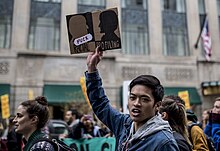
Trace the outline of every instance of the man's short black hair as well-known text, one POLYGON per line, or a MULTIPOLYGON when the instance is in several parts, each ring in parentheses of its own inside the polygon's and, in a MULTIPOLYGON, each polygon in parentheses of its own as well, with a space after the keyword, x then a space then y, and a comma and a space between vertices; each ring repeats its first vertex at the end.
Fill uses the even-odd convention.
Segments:
POLYGON ((162 85, 161 85, 159 80, 154 76, 150 75, 141 75, 132 80, 129 86, 129 90, 131 93, 131 89, 136 85, 142 85, 147 87, 151 89, 152 90, 152 94, 154 98, 155 102, 154 103, 161 101, 162 101, 164 94, 164 89, 162 85))
POLYGON ((77 120, 79 117, 79 112, 75 109, 69 109, 71 110, 68 110, 72 112, 72 116, 75 115, 77 120))

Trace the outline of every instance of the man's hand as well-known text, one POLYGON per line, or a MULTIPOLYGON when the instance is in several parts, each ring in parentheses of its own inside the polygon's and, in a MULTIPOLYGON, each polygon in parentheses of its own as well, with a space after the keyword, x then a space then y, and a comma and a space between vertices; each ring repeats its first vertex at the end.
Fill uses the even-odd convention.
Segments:
POLYGON ((101 60, 103 55, 103 51, 102 51, 100 46, 98 46, 95 51, 95 52, 90 53, 87 58, 87 62, 88 72, 89 73, 93 72, 97 70, 97 66, 100 61, 101 60))

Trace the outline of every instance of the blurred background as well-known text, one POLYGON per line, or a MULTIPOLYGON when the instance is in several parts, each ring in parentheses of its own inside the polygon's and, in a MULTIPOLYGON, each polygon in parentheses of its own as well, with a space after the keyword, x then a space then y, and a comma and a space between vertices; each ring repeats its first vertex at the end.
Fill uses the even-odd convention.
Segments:
POLYGON ((201 118, 202 111, 212 107, 213 103, 215 97, 220 96, 220 27, 220 0, 0 0, 0 95, 9 94, 9 103, 10 113, 14 114, 16 108, 20 102, 41 95, 46 96, 49 102, 51 118, 56 119, 64 119, 66 110, 71 107, 77 108, 82 113, 87 113, 91 111, 83 94, 80 82, 80 78, 84 76, 84 72, 86 69, 86 58, 87 54, 82 54, 70 55, 69 44, 66 21, 66 15, 117 7, 119 16, 121 39, 122 37, 122 49, 106 51, 105 56, 99 67, 105 89, 112 105, 121 110, 126 102, 125 97, 127 93, 123 91, 123 83, 130 80, 140 74, 152 74, 158 77, 165 88, 166 95, 171 94, 177 94, 183 91, 187 92, 190 108, 201 118), (207 37, 211 39, 211 45, 207 47, 211 54, 208 59, 203 47, 205 42, 199 38, 207 16, 208 18, 208 27, 207 37), (195 44, 199 45, 195 49, 195 44))

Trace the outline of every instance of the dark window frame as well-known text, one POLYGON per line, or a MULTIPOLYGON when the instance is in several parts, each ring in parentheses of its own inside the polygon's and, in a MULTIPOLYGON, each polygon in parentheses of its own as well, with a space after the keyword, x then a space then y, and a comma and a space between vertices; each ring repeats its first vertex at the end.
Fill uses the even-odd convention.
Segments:
POLYGON ((1 33, 3 33, 1 37, 0 35, 0 39, 2 37, 0 44, 0 48, 10 48, 11 46, 12 30, 13 13, 14 9, 13 11, 14 4, 14 0, 1 0, 0 5, 0 15, 1 13, 0 22, 0 30, 2 25, 3 29, 2 30, 3 32, 1 33))
POLYGON ((29 27, 28 44, 27 44, 28 49, 38 50, 38 51, 42 50, 47 51, 58 51, 60 50, 61 22, 61 3, 50 0, 48 2, 44 1, 32 0, 31 3, 30 23, 29 27), (37 32, 37 30, 45 30, 53 35, 49 38, 45 39, 52 43, 47 43, 44 45, 35 44, 37 40, 37 36, 42 36, 42 34, 37 32), (45 23, 39 23, 44 19, 45 19, 45 23))
MULTIPOLYGON (((180 11, 173 9, 165 9, 164 7, 165 4, 164 1, 171 2, 168 0, 161 0, 161 3, 164 4, 164 5, 161 5, 162 14, 162 18, 163 38, 163 54, 166 56, 190 56, 189 46, 188 37, 188 31, 186 13, 186 8, 180 8, 180 11), (176 41, 176 43, 173 42, 176 41), (181 49, 181 51, 178 50, 181 49), (170 31, 171 29, 171 33, 170 31)), ((175 4, 177 6, 176 0, 172 0, 172 2, 176 1, 175 4)), ((183 3, 186 4, 186 1, 184 0, 181 3, 185 2, 183 3)))

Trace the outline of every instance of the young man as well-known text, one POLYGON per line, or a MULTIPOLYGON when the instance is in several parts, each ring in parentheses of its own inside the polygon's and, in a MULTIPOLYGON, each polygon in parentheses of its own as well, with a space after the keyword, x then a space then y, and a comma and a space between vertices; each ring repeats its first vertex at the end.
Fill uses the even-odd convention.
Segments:
POLYGON ((160 82, 156 77, 149 75, 143 75, 139 76, 133 80, 130 84, 130 93, 128 103, 129 115, 122 114, 111 106, 102 86, 102 81, 96 68, 102 57, 103 53, 100 49, 100 47, 97 47, 95 52, 91 53, 87 58, 87 63, 88 71, 84 74, 86 75, 87 93, 94 112, 101 121, 112 131, 116 138, 116 150, 121 151, 147 151, 145 150, 154 151, 179 151, 177 144, 173 136, 171 128, 168 123, 169 122, 163 120, 158 114, 158 110, 164 94, 164 90, 160 82))
POLYGON ((78 124, 80 120, 79 119, 79 114, 77 110, 75 109, 69 109, 68 111, 67 109, 65 116, 65 120, 68 125, 69 131, 69 135, 65 134, 60 134, 59 136, 60 140, 61 138, 65 138, 69 137, 71 138, 76 125, 78 124))
POLYGON ((207 125, 206 126, 205 131, 204 129, 205 134, 212 138, 214 142, 214 144, 216 151, 219 151, 220 149, 220 97, 219 97, 215 99, 214 107, 213 108, 210 112, 209 117, 209 121, 207 125))
POLYGON ((70 109, 66 112, 65 116, 65 120, 69 127, 70 128, 71 128, 75 125, 79 123, 79 114, 77 110, 75 109, 70 109))

